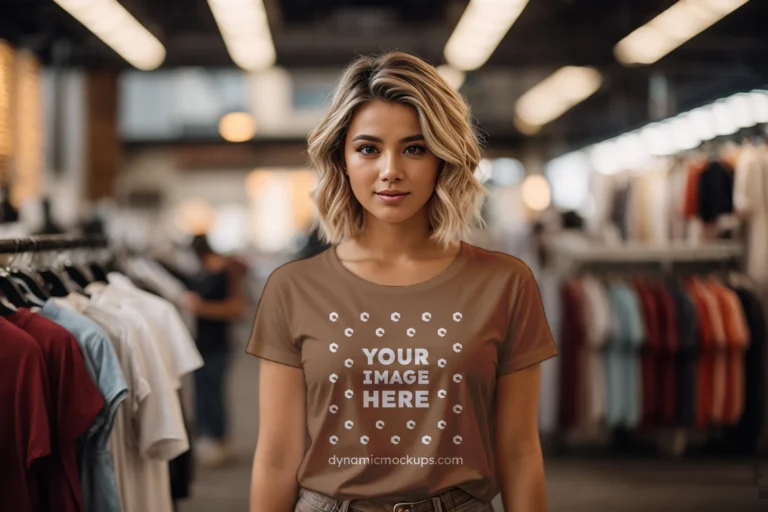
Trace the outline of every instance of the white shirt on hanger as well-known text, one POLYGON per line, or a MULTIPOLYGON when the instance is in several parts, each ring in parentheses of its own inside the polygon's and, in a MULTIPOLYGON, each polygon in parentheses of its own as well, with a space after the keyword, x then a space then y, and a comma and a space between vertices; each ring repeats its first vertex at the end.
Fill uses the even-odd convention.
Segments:
POLYGON ((173 375, 169 373, 155 340, 140 313, 129 308, 120 309, 90 301, 81 295, 71 294, 66 301, 59 302, 74 308, 98 323, 109 335, 129 384, 131 396, 118 411, 110 441, 110 445, 123 512, 173 512, 168 461, 190 449, 184 425, 179 398, 174 385, 173 375))

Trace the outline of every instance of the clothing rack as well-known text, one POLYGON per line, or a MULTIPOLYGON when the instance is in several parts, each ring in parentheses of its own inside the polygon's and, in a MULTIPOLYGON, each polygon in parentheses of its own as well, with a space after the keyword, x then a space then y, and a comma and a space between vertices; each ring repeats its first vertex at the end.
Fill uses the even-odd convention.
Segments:
POLYGON ((103 236, 50 235, 41 235, 20 239, 0 239, 0 254, 12 254, 66 250, 88 248, 92 249, 109 247, 108 239, 103 236))
POLYGON ((677 266, 712 268, 718 266, 731 269, 740 267, 743 251, 741 243, 725 241, 696 245, 673 243, 667 245, 651 246, 643 244, 634 244, 608 245, 592 240, 580 233, 561 233, 548 244, 558 270, 567 275, 580 270, 595 269, 605 270, 626 268, 630 266, 638 268, 651 268, 671 271, 677 266))

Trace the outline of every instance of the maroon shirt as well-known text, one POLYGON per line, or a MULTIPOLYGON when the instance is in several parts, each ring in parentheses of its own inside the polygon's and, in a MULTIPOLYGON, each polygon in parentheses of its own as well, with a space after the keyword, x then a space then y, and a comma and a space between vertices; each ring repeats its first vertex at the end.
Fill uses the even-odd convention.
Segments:
POLYGON ((51 435, 51 457, 41 481, 44 486, 47 503, 40 504, 44 508, 58 512, 83 512, 82 494, 77 463, 77 439, 87 431, 104 405, 104 401, 98 389, 88 374, 80 349, 74 337, 61 326, 42 316, 22 308, 6 318, 11 322, 32 336, 42 350, 47 370, 47 390, 50 398, 48 412, 51 435))
POLYGON ((50 438, 46 386, 48 378, 42 352, 33 338, 0 316, 0 412, 0 498, 3 510, 11 510, 15 512, 35 512, 39 510, 36 472, 39 466, 38 460, 50 454, 50 438))

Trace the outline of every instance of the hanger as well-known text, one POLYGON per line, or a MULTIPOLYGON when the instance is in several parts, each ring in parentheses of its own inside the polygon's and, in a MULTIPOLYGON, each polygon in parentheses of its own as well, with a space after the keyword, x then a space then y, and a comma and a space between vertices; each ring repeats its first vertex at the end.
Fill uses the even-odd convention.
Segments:
POLYGON ((15 281, 26 293, 31 302, 38 302, 41 307, 50 296, 44 289, 40 287, 36 279, 31 275, 27 273, 22 269, 17 267, 12 267, 10 271, 11 276, 15 281))
MULTIPOLYGON (((54 297, 65 297, 71 293, 69 289, 65 284, 61 277, 59 277, 52 267, 45 269, 41 269, 37 271, 44 281, 50 295, 54 297)), ((34 245, 38 240, 32 239, 34 245)))
MULTIPOLYGON (((14 255, 11 261, 6 268, 0 268, 0 291, 11 304, 16 307, 23 307, 27 308, 36 305, 29 302, 26 297, 24 292, 11 277, 9 271, 10 265, 15 258, 16 252, 14 252, 14 255)), ((18 246, 18 240, 16 240, 17 248, 18 246)))
POLYGON ((0 315, 5 317, 9 316, 17 311, 17 308, 7 300, 4 296, 0 295, 0 315))
POLYGON ((67 274, 80 288, 85 289, 91 282, 75 265, 71 263, 64 264, 64 269, 67 274))

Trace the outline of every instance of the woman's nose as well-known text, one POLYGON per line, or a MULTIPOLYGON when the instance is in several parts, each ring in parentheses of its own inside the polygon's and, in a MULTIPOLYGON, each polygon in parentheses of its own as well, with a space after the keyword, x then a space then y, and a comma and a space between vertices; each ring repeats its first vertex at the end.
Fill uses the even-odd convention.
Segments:
POLYGON ((384 181, 400 181, 403 177, 403 172, 401 163, 397 155, 393 154, 390 154, 381 160, 383 164, 380 173, 380 178, 384 181))

